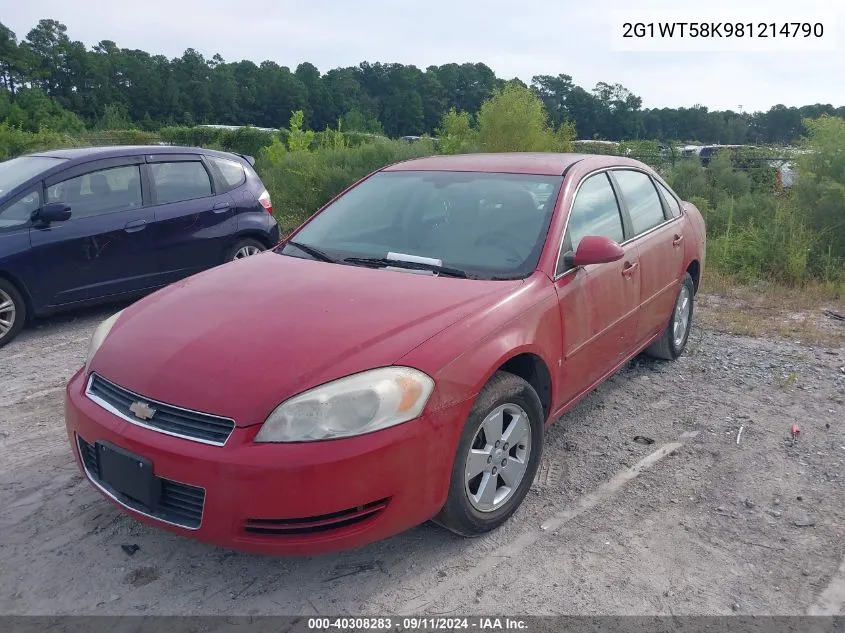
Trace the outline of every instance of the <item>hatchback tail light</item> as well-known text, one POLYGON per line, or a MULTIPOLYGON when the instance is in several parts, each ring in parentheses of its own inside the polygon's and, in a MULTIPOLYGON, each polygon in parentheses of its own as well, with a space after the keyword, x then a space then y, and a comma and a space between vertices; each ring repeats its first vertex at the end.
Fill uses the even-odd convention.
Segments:
POLYGON ((272 214, 273 209, 269 192, 265 189, 258 199, 260 203, 268 213, 272 214))

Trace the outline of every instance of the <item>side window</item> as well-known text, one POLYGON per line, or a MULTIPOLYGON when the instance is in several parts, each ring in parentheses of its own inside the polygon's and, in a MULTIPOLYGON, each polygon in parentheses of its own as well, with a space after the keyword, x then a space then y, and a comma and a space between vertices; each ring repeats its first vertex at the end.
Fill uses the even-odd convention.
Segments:
POLYGON ((182 201, 212 196, 211 182, 207 171, 202 163, 198 161, 186 161, 184 162, 173 162, 151 163, 149 166, 157 204, 182 201))
POLYGON ((23 226, 29 223, 32 212, 41 207, 41 197, 40 188, 28 193, 5 205, 0 211, 0 231, 23 226))
MULTIPOLYGON (((619 243, 624 241, 623 225, 616 197, 608 177, 604 172, 587 178, 580 187, 576 195, 568 221, 564 249, 576 251, 582 238, 589 235, 598 235, 607 237, 619 243)), ((559 264, 558 274, 566 270, 562 258, 559 264)))
POLYGON ((213 157, 208 158, 218 171, 226 192, 243 185, 246 179, 246 174, 243 166, 236 161, 213 157))
POLYGON ((631 170, 614 170, 614 176, 619 186, 620 192, 629 210, 634 234, 638 235, 662 223, 666 220, 660 199, 650 177, 644 173, 631 170))
POLYGON ((663 186, 659 181, 655 181, 658 187, 661 191, 673 217, 677 218, 681 216, 681 209, 677 200, 667 187, 663 186))
POLYGON ((71 221, 82 218, 100 215, 142 206, 140 168, 137 164, 94 171, 55 184, 47 188, 47 203, 64 202, 71 207, 71 221))

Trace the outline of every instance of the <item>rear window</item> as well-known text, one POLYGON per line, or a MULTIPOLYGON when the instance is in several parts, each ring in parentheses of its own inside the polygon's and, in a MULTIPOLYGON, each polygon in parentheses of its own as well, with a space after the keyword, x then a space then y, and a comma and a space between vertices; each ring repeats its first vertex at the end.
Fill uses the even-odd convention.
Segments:
POLYGON ((183 162, 166 162, 149 164, 156 197, 156 203, 161 204, 212 196, 212 188, 208 173, 202 163, 198 161, 187 161, 183 162))
POLYGON ((236 161, 218 158, 214 157, 210 157, 211 163, 215 166, 219 173, 225 189, 227 191, 238 187, 244 183, 246 179, 246 175, 243 165, 236 161))
POLYGON ((663 209, 659 196, 649 176, 641 172, 630 170, 615 170, 614 174, 622 195, 628 207, 635 236, 639 235, 664 222, 665 220, 663 209))
POLYGON ((680 217, 681 213, 681 209, 677 200, 669 190, 659 182, 655 181, 658 187, 661 191, 665 199, 673 217, 680 217))
POLYGON ((0 162, 0 197, 15 188, 23 184, 31 178, 65 161, 64 159, 50 157, 30 156, 26 156, 0 162))

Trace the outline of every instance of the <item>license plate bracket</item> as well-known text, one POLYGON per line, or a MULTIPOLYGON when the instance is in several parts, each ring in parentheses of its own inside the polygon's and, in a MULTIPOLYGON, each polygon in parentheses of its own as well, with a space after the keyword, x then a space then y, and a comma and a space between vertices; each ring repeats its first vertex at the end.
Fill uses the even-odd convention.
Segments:
POLYGON ((158 507, 161 494, 161 479, 154 475, 152 462, 148 459, 135 454, 107 442, 100 441, 95 444, 98 460, 100 480, 118 492, 152 510, 158 507))

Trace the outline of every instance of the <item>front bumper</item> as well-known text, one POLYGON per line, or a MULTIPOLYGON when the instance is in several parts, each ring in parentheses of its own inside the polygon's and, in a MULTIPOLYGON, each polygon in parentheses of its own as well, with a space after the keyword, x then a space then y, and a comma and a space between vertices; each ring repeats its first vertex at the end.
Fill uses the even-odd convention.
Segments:
POLYGON ((214 446, 172 436, 133 424, 105 409, 84 395, 87 378, 81 368, 67 384, 65 406, 67 431, 77 461, 85 477, 112 502, 145 523, 226 548, 259 553, 287 555, 309 555, 357 547, 400 533, 435 516, 446 500, 453 459, 469 403, 424 416, 389 429, 354 438, 299 444, 264 444, 252 442, 260 426, 236 428, 224 446, 214 446), (106 442, 151 461, 155 476, 163 479, 169 496, 168 508, 149 509, 118 493, 99 479, 97 462, 86 451, 97 442, 106 442), (171 511, 175 508, 197 509, 195 521, 171 511))

